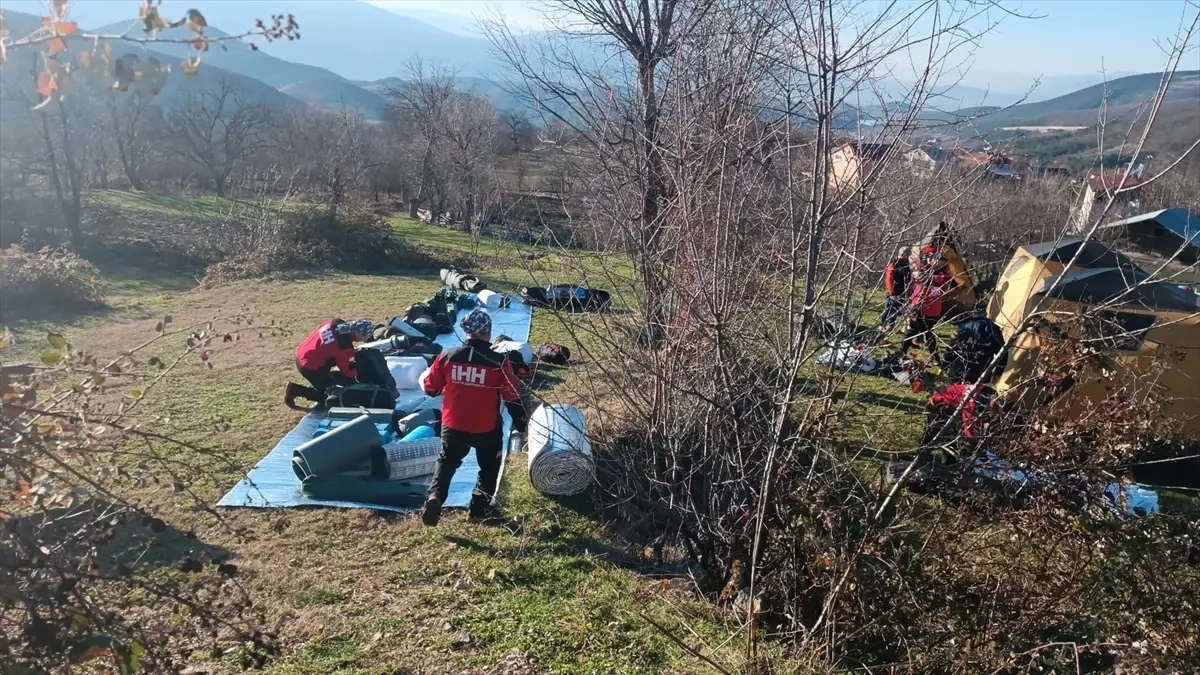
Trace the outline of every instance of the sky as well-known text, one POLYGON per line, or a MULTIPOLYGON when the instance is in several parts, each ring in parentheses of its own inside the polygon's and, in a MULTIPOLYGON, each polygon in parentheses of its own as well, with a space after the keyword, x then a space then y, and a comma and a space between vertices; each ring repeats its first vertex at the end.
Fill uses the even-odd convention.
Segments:
MULTIPOLYGON (((964 82, 977 79, 994 80, 999 76, 1029 79, 1040 76, 1095 75, 1103 69, 1111 73, 1134 73, 1162 71, 1165 57, 1155 43, 1176 34, 1186 13, 1189 20, 1198 10, 1193 0, 1142 0, 1021 0, 1004 4, 1018 14, 1041 17, 1033 20, 1006 16, 993 32, 985 36, 976 55, 972 71, 979 71, 964 82)), ((532 29, 541 25, 538 0, 369 0, 373 4, 396 11, 437 11, 470 19, 495 7, 500 8, 514 24, 532 29)), ((1184 68, 1200 69, 1200 51, 1194 51, 1185 62, 1184 68)), ((997 19, 1004 15, 993 10, 988 18, 997 19)))

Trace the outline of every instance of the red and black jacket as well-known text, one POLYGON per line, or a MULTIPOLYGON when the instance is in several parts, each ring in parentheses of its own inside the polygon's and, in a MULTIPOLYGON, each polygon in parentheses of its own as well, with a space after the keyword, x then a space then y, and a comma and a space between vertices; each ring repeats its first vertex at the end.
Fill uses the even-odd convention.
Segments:
POLYGON ((341 373, 352 378, 357 375, 353 364, 354 350, 352 335, 339 333, 337 329, 344 321, 340 319, 334 319, 321 324, 296 348, 296 357, 301 367, 311 371, 327 370, 336 365, 341 373))
POLYGON ((486 433, 498 429, 502 422, 500 410, 501 402, 505 403, 513 420, 513 429, 525 431, 527 418, 522 405, 516 377, 507 356, 494 351, 488 341, 471 339, 462 345, 438 355, 429 370, 424 383, 425 392, 432 396, 443 395, 442 426, 461 432, 470 433, 486 433))

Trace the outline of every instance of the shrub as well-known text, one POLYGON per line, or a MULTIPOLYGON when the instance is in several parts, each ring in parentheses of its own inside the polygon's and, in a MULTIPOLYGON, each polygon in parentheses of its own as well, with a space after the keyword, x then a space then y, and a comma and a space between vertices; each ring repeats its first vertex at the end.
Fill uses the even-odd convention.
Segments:
POLYGON ((58 249, 44 248, 36 252, 28 252, 14 244, 0 253, 0 286, 3 314, 26 314, 32 311, 53 307, 80 307, 104 303, 103 294, 95 281, 98 271, 89 261, 75 254, 58 249))
POLYGON ((342 208, 337 218, 331 218, 323 213, 280 213, 276 222, 270 225, 270 236, 260 236, 261 226, 246 225, 247 231, 246 246, 231 249, 231 255, 208 267, 204 280, 207 285, 248 278, 257 278, 280 273, 327 269, 337 269, 358 272, 371 272, 400 268, 419 269, 437 267, 428 256, 407 246, 396 237, 387 223, 366 208, 342 208))

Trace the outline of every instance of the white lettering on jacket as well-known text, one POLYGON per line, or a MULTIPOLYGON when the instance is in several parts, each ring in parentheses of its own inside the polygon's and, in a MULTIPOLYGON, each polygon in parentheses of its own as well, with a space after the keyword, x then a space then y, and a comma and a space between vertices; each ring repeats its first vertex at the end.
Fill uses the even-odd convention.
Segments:
POLYGON ((486 382, 486 372, 483 368, 475 366, 456 364, 451 368, 451 379, 456 382, 466 384, 470 384, 483 386, 486 382))
POLYGON ((322 344, 327 345, 332 343, 336 340, 335 334, 332 328, 327 326, 320 330, 319 336, 322 344))

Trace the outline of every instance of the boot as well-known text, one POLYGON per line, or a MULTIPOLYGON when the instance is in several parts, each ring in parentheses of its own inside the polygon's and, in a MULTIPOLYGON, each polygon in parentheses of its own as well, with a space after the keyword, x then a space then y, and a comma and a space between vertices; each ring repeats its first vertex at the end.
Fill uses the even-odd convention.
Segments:
POLYGON ((426 500, 421 517, 423 525, 430 527, 437 526, 440 520, 441 510, 441 502, 437 497, 431 496, 426 500))
POLYGON ((305 411, 310 410, 296 404, 295 399, 299 397, 316 402, 320 396, 315 389, 294 383, 289 382, 286 387, 284 401, 286 406, 294 410, 305 411))

